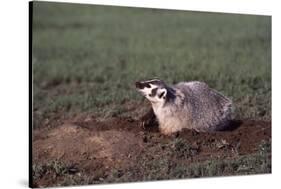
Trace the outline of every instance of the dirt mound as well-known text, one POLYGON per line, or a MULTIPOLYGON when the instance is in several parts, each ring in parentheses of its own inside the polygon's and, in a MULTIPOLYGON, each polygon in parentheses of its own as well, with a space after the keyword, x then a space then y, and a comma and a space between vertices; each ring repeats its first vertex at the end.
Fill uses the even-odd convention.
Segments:
MULTIPOLYGON (((101 174, 104 178, 112 169, 121 170, 125 170, 131 167, 136 167, 140 161, 139 157, 149 157, 147 161, 153 161, 154 156, 160 156, 164 153, 177 153, 180 155, 174 157, 176 161, 180 161, 182 156, 192 157, 183 159, 186 162, 201 162, 215 158, 219 159, 226 158, 231 158, 235 156, 249 154, 256 152, 261 141, 267 141, 271 139, 271 122, 246 120, 237 123, 236 127, 233 131, 228 131, 209 133, 199 133, 189 130, 184 130, 178 134, 171 136, 164 136, 159 133, 157 128, 152 127, 145 130, 141 128, 139 122, 129 118, 125 119, 116 118, 101 122, 91 117, 91 119, 86 119, 66 120, 62 125, 52 128, 42 128, 34 130, 33 141, 33 160, 34 164, 45 164, 51 161, 61 161, 73 168, 77 169, 76 172, 82 171, 85 173, 95 175, 99 178, 101 174), (178 151, 170 151, 175 148, 178 151), (184 145, 188 145, 188 151, 186 146, 184 145)), ((37 186, 45 186, 50 180, 45 176, 40 176, 35 182, 37 186)))
POLYGON ((120 163, 126 163, 125 161, 128 157, 133 149, 143 149, 142 141, 141 138, 137 137, 135 133, 126 131, 112 130, 108 130, 100 125, 93 124, 93 130, 85 127, 74 124, 64 124, 48 131, 40 131, 45 134, 35 135, 33 145, 34 153, 33 160, 42 162, 43 163, 52 160, 61 160, 69 164, 79 163, 84 170, 89 170, 101 164, 107 167, 112 166, 116 166, 120 163), (88 165, 87 161, 91 161, 91 166, 88 165))

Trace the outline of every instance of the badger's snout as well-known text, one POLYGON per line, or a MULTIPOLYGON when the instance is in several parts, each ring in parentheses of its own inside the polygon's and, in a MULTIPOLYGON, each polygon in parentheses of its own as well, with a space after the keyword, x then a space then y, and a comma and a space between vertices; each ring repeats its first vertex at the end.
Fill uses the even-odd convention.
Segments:
POLYGON ((142 82, 138 81, 134 83, 136 84, 135 85, 137 89, 139 89, 150 88, 150 84, 146 82, 142 82))
POLYGON ((135 81, 135 85, 137 89, 143 89, 144 88, 141 82, 137 81, 136 83, 135 81))

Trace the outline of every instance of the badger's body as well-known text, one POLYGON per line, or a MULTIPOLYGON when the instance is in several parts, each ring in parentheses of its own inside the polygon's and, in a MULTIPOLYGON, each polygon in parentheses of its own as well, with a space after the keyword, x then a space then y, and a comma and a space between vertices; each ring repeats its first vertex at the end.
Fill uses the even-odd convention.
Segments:
POLYGON ((152 80, 137 82, 136 86, 141 93, 151 102, 154 113, 158 121, 161 133, 166 134, 170 134, 181 130, 184 128, 193 129, 200 132, 209 132, 223 130, 230 125, 229 124, 232 114, 232 101, 215 90, 208 87, 208 85, 202 82, 195 81, 187 82, 181 82, 172 86, 167 86, 163 81, 156 79, 152 80))

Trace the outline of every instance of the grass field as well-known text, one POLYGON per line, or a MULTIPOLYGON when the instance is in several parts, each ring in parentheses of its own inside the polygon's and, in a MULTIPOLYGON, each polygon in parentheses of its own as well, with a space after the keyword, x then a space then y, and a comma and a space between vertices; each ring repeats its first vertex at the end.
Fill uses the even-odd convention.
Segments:
MULTIPOLYGON (((102 6, 39 2, 34 2, 33 17, 32 66, 33 80, 33 127, 39 129, 47 125, 54 120, 58 120, 75 115, 86 114, 103 119, 118 117, 135 116, 140 113, 124 107, 131 103, 136 106, 145 100, 137 93, 134 87, 135 81, 157 77, 171 84, 181 81, 197 80, 206 82, 209 86, 216 89, 231 98, 235 105, 236 119, 249 119, 267 121, 271 121, 271 17, 265 16, 245 15, 180 11, 102 6)), ((258 150, 255 154, 238 157, 229 161, 208 161, 201 164, 194 163, 190 166, 168 174, 159 176, 163 178, 197 177, 193 173, 199 170, 199 176, 216 176, 224 174, 221 168, 230 166, 230 173, 226 170, 225 175, 241 174, 237 170, 242 161, 248 163, 248 167, 263 166, 251 170, 247 173, 258 173, 271 172, 271 165, 270 156, 266 155, 266 159, 258 150)), ((43 174, 40 166, 35 164, 39 177, 43 174)), ((117 178, 108 176, 108 181, 117 181, 117 178)), ((51 160, 44 168, 53 167, 51 160)), ((156 169, 165 169, 158 163, 156 169)), ((143 179, 148 181, 150 173, 143 179)), ((146 162, 152 167, 151 162, 146 162)))
POLYGON ((197 80, 204 81, 216 89, 231 97, 236 105, 238 118, 271 119, 271 17, 225 14, 204 13, 181 11, 162 11, 154 9, 134 9, 118 7, 93 6, 65 4, 52 4, 40 2, 34 4, 33 47, 33 55, 32 59, 34 88, 34 109, 39 111, 38 115, 47 115, 51 112, 59 111, 70 112, 92 112, 97 113, 101 116, 108 116, 122 114, 121 104, 126 100, 139 100, 143 98, 134 89, 134 84, 136 80, 158 77, 170 84, 184 80, 197 80))

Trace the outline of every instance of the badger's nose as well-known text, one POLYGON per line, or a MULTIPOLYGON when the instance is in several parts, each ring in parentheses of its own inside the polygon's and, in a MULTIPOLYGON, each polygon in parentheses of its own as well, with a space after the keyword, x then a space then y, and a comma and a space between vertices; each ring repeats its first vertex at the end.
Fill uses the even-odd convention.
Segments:
POLYGON ((142 86, 141 82, 137 82, 139 81, 135 82, 135 84, 136 88, 141 89, 142 87, 142 86))

